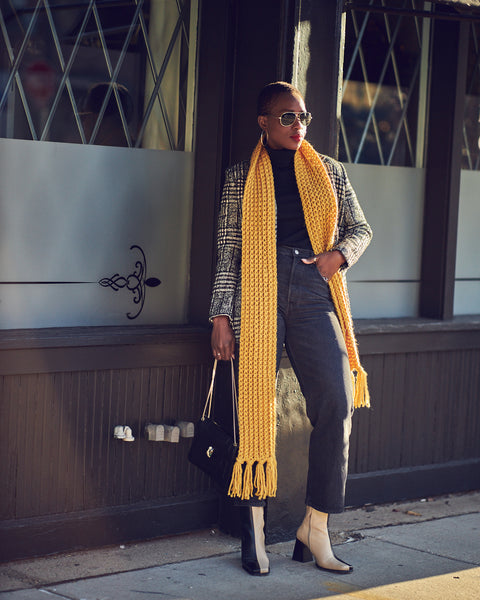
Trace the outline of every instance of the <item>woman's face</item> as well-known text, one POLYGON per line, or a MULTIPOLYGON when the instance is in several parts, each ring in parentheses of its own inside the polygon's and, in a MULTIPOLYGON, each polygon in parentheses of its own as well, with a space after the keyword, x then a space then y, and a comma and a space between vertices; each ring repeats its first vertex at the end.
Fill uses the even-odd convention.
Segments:
POLYGON ((262 115, 258 116, 258 122, 260 126, 266 133, 266 141, 269 147, 273 149, 284 149, 297 150, 300 146, 306 134, 306 127, 302 125, 297 118, 294 123, 290 126, 285 127, 281 125, 279 118, 284 112, 306 112, 306 107, 302 98, 286 93, 282 93, 272 104, 269 115, 262 115))

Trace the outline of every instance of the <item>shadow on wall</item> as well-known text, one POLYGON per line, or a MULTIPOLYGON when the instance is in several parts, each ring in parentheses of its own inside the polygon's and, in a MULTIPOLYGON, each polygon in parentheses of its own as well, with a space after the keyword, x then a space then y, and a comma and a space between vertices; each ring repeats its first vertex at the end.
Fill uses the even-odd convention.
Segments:
POLYGON ((267 526, 268 544, 294 538, 297 529, 305 514, 305 496, 308 462, 308 450, 311 427, 305 408, 305 401, 301 393, 298 381, 291 367, 284 367, 279 369, 277 384, 277 445, 278 483, 277 496, 269 501, 268 508, 267 526))

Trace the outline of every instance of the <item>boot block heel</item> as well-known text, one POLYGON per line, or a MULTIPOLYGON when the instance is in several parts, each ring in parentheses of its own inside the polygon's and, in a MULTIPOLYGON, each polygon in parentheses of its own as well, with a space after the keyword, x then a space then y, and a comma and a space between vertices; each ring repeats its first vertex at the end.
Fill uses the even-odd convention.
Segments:
POLYGON ((308 547, 300 541, 301 540, 296 539, 294 550, 292 557, 292 560, 304 563, 314 560, 312 554, 308 547))

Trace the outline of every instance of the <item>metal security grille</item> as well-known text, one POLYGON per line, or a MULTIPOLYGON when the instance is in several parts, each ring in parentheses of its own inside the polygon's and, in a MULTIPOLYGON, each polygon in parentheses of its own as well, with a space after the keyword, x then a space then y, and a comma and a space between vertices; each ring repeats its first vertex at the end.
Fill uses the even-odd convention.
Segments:
MULTIPOLYGON (((394 14, 349 10, 347 14, 341 125, 339 154, 340 160, 355 163, 414 166, 417 162, 417 135, 421 97, 420 75, 422 63, 422 40, 424 36, 422 19, 408 14, 408 9, 415 9, 419 3, 411 0, 394 3, 399 8, 404 9, 405 14, 394 14)), ((369 4, 372 8, 385 7, 385 2, 370 0, 369 4)))
POLYGON ((470 28, 469 53, 468 64, 463 131, 462 168, 469 170, 480 170, 480 23, 471 23, 470 28))
POLYGON ((0 5, 0 137, 13 138, 170 149, 177 150, 191 149, 193 104, 196 36, 196 0, 10 0, 0 5))

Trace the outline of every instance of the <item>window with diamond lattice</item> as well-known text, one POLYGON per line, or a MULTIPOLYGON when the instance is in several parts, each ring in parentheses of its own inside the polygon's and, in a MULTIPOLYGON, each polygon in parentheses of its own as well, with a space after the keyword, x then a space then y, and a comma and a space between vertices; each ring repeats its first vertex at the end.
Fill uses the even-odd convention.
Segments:
POLYGON ((480 26, 479 22, 470 24, 470 32, 469 49, 467 73, 467 81, 463 130, 462 164, 462 168, 468 170, 480 170, 480 26))
POLYGON ((11 0, 0 6, 0 137, 9 138, 175 150, 191 150, 195 62, 197 0, 11 0))
MULTIPOLYGON (((339 159, 346 162, 404 166, 419 166, 419 147, 423 133, 420 126, 422 93, 422 41, 426 34, 422 20, 412 15, 352 10, 347 12, 344 66, 344 82, 341 115, 339 159)), ((388 2, 389 7, 408 9, 423 8, 423 2, 408 1, 388 2)), ((372 9, 385 6, 385 1, 370 1, 372 9)))

